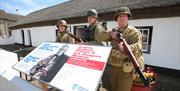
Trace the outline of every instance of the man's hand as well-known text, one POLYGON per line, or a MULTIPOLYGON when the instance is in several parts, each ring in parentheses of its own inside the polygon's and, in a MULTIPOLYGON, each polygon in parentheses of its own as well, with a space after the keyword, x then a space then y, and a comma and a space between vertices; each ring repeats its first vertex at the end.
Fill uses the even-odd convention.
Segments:
POLYGON ((117 36, 117 32, 116 31, 112 31, 110 32, 109 33, 110 37, 113 39, 117 39, 116 34, 117 36))
MULTIPOLYGON (((118 45, 119 49, 123 52, 126 53, 126 50, 125 50, 123 42, 121 41, 122 42, 118 43, 118 45)), ((129 47, 132 52, 133 50, 135 49, 131 48, 128 44, 127 47, 129 47)))
POLYGON ((123 42, 119 42, 121 43, 118 43, 119 49, 123 52, 125 52, 123 42))

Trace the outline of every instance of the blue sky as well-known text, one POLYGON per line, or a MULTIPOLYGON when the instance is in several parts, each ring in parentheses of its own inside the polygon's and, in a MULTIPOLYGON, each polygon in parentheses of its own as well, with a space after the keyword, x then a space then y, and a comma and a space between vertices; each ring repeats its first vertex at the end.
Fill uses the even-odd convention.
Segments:
POLYGON ((70 0, 0 0, 0 9, 4 10, 5 12, 10 13, 22 15, 26 15, 34 11, 48 7, 64 2, 68 1, 70 0), (15 10, 18 9, 18 11, 15 10))

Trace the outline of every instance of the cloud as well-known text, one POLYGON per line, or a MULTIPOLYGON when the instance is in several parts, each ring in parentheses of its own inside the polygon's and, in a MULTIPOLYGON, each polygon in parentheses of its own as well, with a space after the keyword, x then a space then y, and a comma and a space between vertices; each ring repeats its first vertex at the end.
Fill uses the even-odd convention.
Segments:
POLYGON ((35 4, 33 0, 12 0, 12 1, 20 3, 31 7, 35 7, 36 6, 36 2, 35 4))
POLYGON ((60 1, 56 0, 58 1, 54 0, 4 0, 4 1, 0 3, 0 6, 2 6, 1 8, 6 11, 9 12, 16 14, 17 14, 16 9, 18 9, 18 14, 25 15, 26 15, 32 12, 48 7, 55 4, 61 3, 69 0, 58 0, 60 1))
POLYGON ((13 0, 14 2, 21 3, 22 6, 17 8, 18 9, 20 14, 26 15, 34 11, 36 11, 42 9, 46 7, 48 7, 48 5, 45 5, 38 2, 34 2, 39 0, 13 0), (23 8, 23 6, 24 6, 24 7, 23 8))
POLYGON ((39 0, 20 0, 22 1, 18 0, 14 0, 14 1, 22 3, 25 5, 26 5, 31 8, 35 8, 44 7, 46 6, 44 5, 39 2, 36 2, 39 0))
POLYGON ((5 8, 10 11, 14 11, 19 7, 6 3, 2 2, 1 1, 0 6, 5 8))

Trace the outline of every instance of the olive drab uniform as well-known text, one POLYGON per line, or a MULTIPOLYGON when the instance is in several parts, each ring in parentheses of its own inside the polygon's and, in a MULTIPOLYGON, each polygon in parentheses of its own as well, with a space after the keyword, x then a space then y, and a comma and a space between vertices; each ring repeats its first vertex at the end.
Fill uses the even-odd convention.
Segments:
POLYGON ((84 32, 85 42, 89 42, 86 44, 100 45, 102 45, 102 41, 107 40, 107 37, 105 36, 109 36, 106 31, 98 21, 97 21, 92 25, 88 26, 87 30, 84 30, 84 32))
POLYGON ((56 42, 67 43, 75 43, 75 42, 74 38, 70 37, 72 36, 68 34, 66 30, 68 26, 67 27, 67 22, 64 20, 59 20, 57 23, 57 27, 59 30, 59 26, 65 26, 66 28, 63 32, 59 32, 59 34, 56 39, 56 42))
MULTIPOLYGON (((86 43, 86 44, 101 45, 102 45, 102 41, 107 40, 107 37, 105 36, 109 36, 106 31, 104 27, 98 22, 98 20, 96 20, 96 22, 93 23, 95 24, 89 25, 87 29, 83 31, 83 35, 84 37, 83 41, 87 42, 86 43)), ((98 14, 96 10, 95 9, 91 9, 87 11, 87 16, 92 16, 96 18, 97 19, 98 19, 98 14)))
MULTIPOLYGON (((111 77, 112 91, 130 91, 132 86, 133 79, 132 78, 132 74, 134 70, 133 63, 132 65, 131 61, 126 54, 118 49, 117 41, 116 40, 112 40, 111 42, 112 48, 111 54, 108 62, 111 66, 111 77)), ((137 59, 138 62, 142 68, 143 70, 144 66, 144 63, 143 54, 141 50, 142 46, 142 37, 141 33, 137 29, 132 26, 128 25, 124 30, 116 29, 116 31, 121 32, 123 36, 128 44, 128 45, 137 59)))
POLYGON ((56 42, 67 43, 75 43, 74 37, 73 39, 67 32, 60 32, 56 39, 56 42))

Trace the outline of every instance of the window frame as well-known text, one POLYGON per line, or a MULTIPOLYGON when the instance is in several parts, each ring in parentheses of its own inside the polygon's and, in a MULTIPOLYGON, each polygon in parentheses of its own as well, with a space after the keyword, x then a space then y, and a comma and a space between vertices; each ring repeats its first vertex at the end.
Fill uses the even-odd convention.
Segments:
POLYGON ((142 34, 142 38, 143 38, 143 44, 142 44, 144 48, 144 44, 146 45, 146 49, 144 49, 142 48, 143 53, 147 53, 147 54, 150 54, 151 51, 151 45, 152 45, 152 34, 153 34, 153 26, 135 26, 136 29, 138 29, 141 33, 142 34), (145 34, 145 31, 148 31, 147 36, 145 36, 146 34, 145 34), (144 43, 144 39, 146 37, 147 41, 144 43), (144 34, 145 34, 145 35, 144 34))

